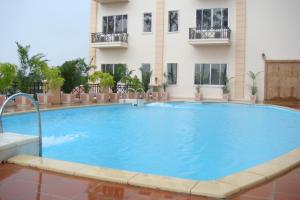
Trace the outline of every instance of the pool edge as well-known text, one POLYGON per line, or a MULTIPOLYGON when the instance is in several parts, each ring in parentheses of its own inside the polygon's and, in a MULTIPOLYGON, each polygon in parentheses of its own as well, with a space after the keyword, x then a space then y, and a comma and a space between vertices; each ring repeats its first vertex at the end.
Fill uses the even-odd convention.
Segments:
POLYGON ((142 187, 167 191, 191 195, 208 197, 213 198, 227 198, 236 194, 242 191, 247 190, 261 184, 271 180, 276 177, 288 172, 297 167, 300 166, 300 146, 294 150, 287 153, 270 161, 231 175, 227 176, 223 178, 211 181, 203 181, 182 179, 178 178, 147 174, 111 169, 76 163, 57 160, 27 155, 19 155, 8 159, 9 163, 15 164, 27 167, 31 167, 54 172, 75 176, 122 184, 127 184, 133 186, 142 187))

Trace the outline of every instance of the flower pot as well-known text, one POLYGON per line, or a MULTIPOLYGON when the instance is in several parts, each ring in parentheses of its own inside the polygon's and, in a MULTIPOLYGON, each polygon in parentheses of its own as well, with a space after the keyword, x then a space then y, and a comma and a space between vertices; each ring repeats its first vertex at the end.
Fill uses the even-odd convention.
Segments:
POLYGON ((97 94, 95 93, 89 93, 89 99, 91 103, 97 103, 97 97, 96 99, 97 94))
POLYGON ((62 94, 62 103, 65 104, 70 104, 75 103, 75 95, 71 94, 62 94))
POLYGON ((160 100, 164 101, 168 101, 169 97, 169 93, 167 92, 160 92, 159 96, 160 98, 160 100))
POLYGON ((81 103, 82 103, 86 104, 90 102, 90 95, 86 93, 81 93, 80 95, 80 99, 81 103))
POLYGON ((101 103, 100 104, 105 102, 104 95, 103 93, 98 93, 96 96, 97 103, 101 103))
MULTIPOLYGON (((16 105, 19 107, 30 107, 32 105, 32 101, 28 98, 24 96, 19 96, 17 97, 16 98, 16 105)), ((29 95, 33 97, 33 94, 31 94, 29 95)))
POLYGON ((195 100, 197 101, 201 101, 202 99, 202 94, 200 93, 195 93, 195 100))
POLYGON ((225 101, 228 102, 229 100, 229 94, 223 94, 222 98, 224 102, 225 101))
POLYGON ((112 93, 108 94, 110 95, 110 101, 113 102, 118 102, 119 100, 119 95, 116 93, 112 93))
POLYGON ((44 93, 39 93, 38 95, 37 93, 37 98, 40 105, 51 105, 52 97, 50 94, 44 93))
POLYGON ((0 95, 0 106, 2 106, 6 99, 6 96, 4 95, 0 95))
POLYGON ((250 98, 250 103, 252 104, 256 104, 257 100, 257 96, 255 95, 251 95, 250 98))
POLYGON ((61 104, 61 92, 60 88, 56 88, 58 89, 52 89, 48 92, 52 95, 52 102, 50 103, 55 104, 61 104))

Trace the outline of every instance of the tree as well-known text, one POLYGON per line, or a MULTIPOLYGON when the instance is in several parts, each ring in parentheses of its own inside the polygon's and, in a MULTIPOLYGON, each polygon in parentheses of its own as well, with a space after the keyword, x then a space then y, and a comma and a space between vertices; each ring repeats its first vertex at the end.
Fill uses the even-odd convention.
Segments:
POLYGON ((13 64, 7 63, 0 63, 0 93, 2 93, 8 90, 12 87, 13 82, 16 76, 16 74, 17 66, 13 64))
POLYGON ((46 59, 44 54, 39 53, 32 56, 29 55, 30 45, 23 46, 17 42, 16 42, 19 59, 20 64, 17 73, 17 81, 18 89, 22 91, 23 92, 28 92, 28 90, 30 86, 33 82, 37 82, 42 80, 44 79, 42 71, 46 68, 48 68, 48 63, 47 65, 48 60, 46 59))
POLYGON ((55 90, 60 89, 60 88, 63 84, 64 83, 64 79, 61 77, 61 73, 59 68, 55 67, 53 68, 48 68, 43 71, 43 72, 48 83, 48 88, 49 86, 50 90, 55 90))
POLYGON ((84 59, 80 59, 79 57, 79 59, 68 61, 65 62, 60 68, 62 78, 64 78, 64 83, 62 87, 62 91, 66 93, 70 93, 75 87, 86 84, 88 80, 88 74, 87 74, 90 68, 89 67, 85 62, 84 59))

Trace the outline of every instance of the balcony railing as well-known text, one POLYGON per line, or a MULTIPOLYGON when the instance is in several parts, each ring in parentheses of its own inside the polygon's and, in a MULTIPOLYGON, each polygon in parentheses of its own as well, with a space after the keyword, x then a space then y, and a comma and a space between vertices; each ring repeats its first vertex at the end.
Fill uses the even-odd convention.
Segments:
POLYGON ((231 31, 229 28, 216 29, 190 28, 189 31, 189 40, 192 45, 211 44, 228 44, 230 43, 230 39, 231 31))
POLYGON ((127 47, 128 43, 128 33, 103 33, 97 32, 99 33, 93 33, 91 34, 91 38, 92 46, 101 48, 118 47, 127 47))

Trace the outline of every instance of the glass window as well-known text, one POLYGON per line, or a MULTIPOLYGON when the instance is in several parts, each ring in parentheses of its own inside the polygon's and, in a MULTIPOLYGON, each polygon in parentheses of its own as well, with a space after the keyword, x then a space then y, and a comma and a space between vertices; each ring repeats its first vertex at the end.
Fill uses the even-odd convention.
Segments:
POLYGON ((144 13, 144 20, 143 31, 146 32, 152 32, 152 13, 144 13))
POLYGON ((107 25, 108 27, 107 21, 107 17, 103 17, 103 33, 107 33, 107 25))
POLYGON ((127 15, 123 15, 123 28, 122 33, 127 33, 127 29, 128 17, 127 15))
POLYGON ((107 25, 108 23, 107 28, 107 33, 113 33, 114 31, 114 27, 115 23, 114 20, 114 16, 109 16, 108 19, 107 25))
POLYGON ((201 29, 202 25, 202 21, 203 23, 202 18, 202 12, 203 14, 202 10, 197 10, 196 13, 196 25, 197 29, 201 29))
POLYGON ((122 20, 122 15, 119 15, 114 18, 116 19, 115 26, 115 33, 122 33, 122 25, 123 27, 122 20))
POLYGON ((204 9, 203 12, 203 18, 202 27, 205 29, 210 29, 211 27, 211 9, 204 9))
POLYGON ((107 73, 113 74, 113 64, 102 64, 101 67, 101 71, 107 73))
POLYGON ((220 29, 222 25, 222 17, 221 19, 222 13, 220 8, 216 8, 218 9, 213 9, 213 28, 216 29, 220 29))
POLYGON ((228 8, 224 8, 223 10, 222 8, 222 28, 227 28, 228 26, 228 8))
POLYGON ((127 15, 119 15, 115 16, 104 16, 103 19, 103 32, 106 33, 110 33, 108 34, 115 33, 127 33, 127 15))
POLYGON ((169 32, 178 32, 178 11, 169 11, 169 32))
POLYGON ((226 76, 227 72, 227 65, 225 64, 196 64, 195 67, 195 79, 194 83, 196 84, 211 85, 223 85, 224 83, 224 77, 226 76))
POLYGON ((196 64, 195 67, 195 71, 194 84, 198 85, 201 84, 202 75, 201 74, 201 64, 196 64))
POLYGON ((228 26, 228 8, 216 8, 214 9, 200 9, 196 11, 196 27, 199 29, 203 28, 204 29, 209 29, 213 28, 216 29, 227 28, 228 26))
POLYGON ((225 80, 227 73, 227 65, 225 64, 221 64, 221 75, 220 80, 221 78, 220 83, 220 85, 224 85, 225 80))
POLYGON ((203 84, 210 84, 210 64, 203 64, 201 69, 203 78, 202 83, 203 84))
POLYGON ((220 85, 220 64, 212 64, 211 67, 211 85, 220 85))
POLYGON ((168 80, 168 84, 172 85, 177 84, 177 64, 175 63, 169 63, 168 65, 167 63, 167 68, 168 80))
POLYGON ((149 64, 142 64, 143 73, 144 72, 150 72, 151 70, 151 65, 149 64))

